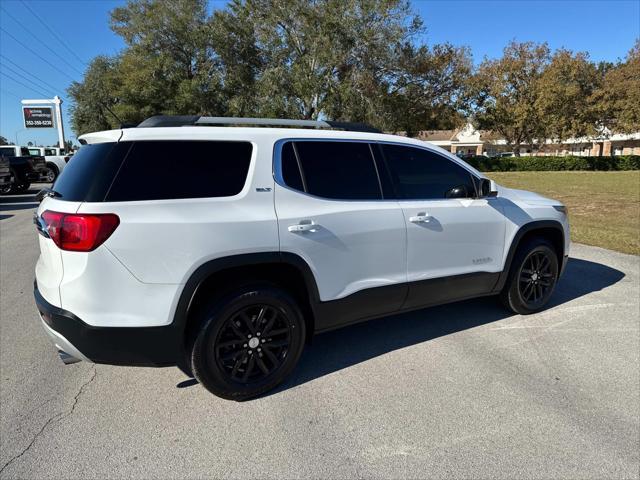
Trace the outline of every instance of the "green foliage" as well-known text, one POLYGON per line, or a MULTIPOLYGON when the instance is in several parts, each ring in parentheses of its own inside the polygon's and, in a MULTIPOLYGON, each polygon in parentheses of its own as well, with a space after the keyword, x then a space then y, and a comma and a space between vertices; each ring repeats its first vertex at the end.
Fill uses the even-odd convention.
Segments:
POLYGON ((464 160, 479 171, 488 172, 529 171, 560 171, 575 170, 598 171, 633 170, 640 170, 640 155, 627 155, 623 156, 610 157, 546 156, 499 157, 493 158, 481 156, 467 158, 464 160))
POLYGON ((592 97, 597 89, 601 87, 603 80, 603 75, 598 70, 595 64, 589 61, 588 54, 582 52, 575 54, 563 48, 554 53, 549 63, 538 80, 538 110, 540 119, 543 123, 545 137, 560 141, 572 137, 580 137, 597 134, 598 112, 592 97))
POLYGON ((539 112, 540 94, 540 80, 550 60, 550 51, 547 44, 536 44, 532 42, 518 43, 514 41, 505 47, 502 58, 492 60, 484 59, 471 81, 471 90, 475 120, 479 128, 497 132, 506 139, 508 144, 516 148, 523 144, 531 144, 535 141, 546 137, 546 125, 539 112))
POLYGON ((640 38, 628 54, 626 60, 606 69, 602 87, 595 92, 591 101, 597 110, 597 114, 601 124, 616 132, 631 133, 640 130, 640 38))
POLYGON ((478 128, 505 138, 513 150, 549 137, 559 142, 565 138, 597 134, 604 126, 616 132, 640 131, 640 42, 631 50, 624 62, 593 64, 585 53, 575 53, 562 49, 552 54, 547 44, 511 42, 505 49, 501 58, 484 61, 474 69, 470 49, 449 44, 427 45, 418 42, 424 30, 421 18, 414 13, 408 0, 232 0, 212 12, 208 0, 131 0, 111 12, 110 26, 126 45, 117 56, 98 56, 91 61, 81 82, 73 82, 68 90, 71 100, 72 127, 77 135, 92 131, 118 127, 120 123, 137 123, 154 114, 193 114, 221 116, 255 116, 338 120, 364 122, 389 132, 404 132, 410 136, 421 130, 454 129, 470 118, 478 128))
POLYGON ((0 145, 8 145, 9 143, 5 137, 4 136, 0 136, 0 145))
POLYGON ((83 81, 71 84, 73 127, 77 134, 118 126, 116 116, 126 123, 136 123, 153 114, 194 114, 281 117, 310 119, 323 118, 366 122, 380 128, 413 132, 424 129, 451 128, 465 121, 459 112, 465 98, 466 81, 472 64, 468 49, 448 45, 416 46, 413 41, 422 30, 421 20, 412 11, 408 0, 235 0, 208 15, 207 0, 129 0, 127 4, 111 11, 111 29, 125 40, 126 48, 116 57, 98 57, 90 64, 83 81))

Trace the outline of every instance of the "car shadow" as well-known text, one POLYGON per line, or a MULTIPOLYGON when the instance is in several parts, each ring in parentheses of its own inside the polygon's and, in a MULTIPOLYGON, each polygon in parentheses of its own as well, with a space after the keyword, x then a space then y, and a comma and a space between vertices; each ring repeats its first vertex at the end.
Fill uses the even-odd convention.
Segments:
MULTIPOLYGON (((451 334, 508 318, 513 315, 502 306, 496 297, 485 297, 377 319, 318 335, 313 339, 312 344, 307 346, 298 365, 289 379, 275 390, 264 395, 269 396, 393 351, 451 334)), ((559 305, 593 292, 601 290, 620 281, 624 276, 623 272, 601 264, 585 260, 570 258, 565 271, 550 302, 550 307, 559 305)))
MULTIPOLYGON (((484 297, 371 320, 315 336, 310 345, 306 346, 301 358, 291 377, 278 387, 262 396, 267 397, 393 351, 428 341, 454 333, 508 318, 514 315, 503 307, 496 297, 484 297)), ((570 257, 565 271, 550 301, 549 307, 556 306, 608 287, 620 281, 625 276, 623 272, 598 263, 570 257)), ((197 384, 197 380, 191 379, 178 383, 177 388, 186 388, 197 384)))

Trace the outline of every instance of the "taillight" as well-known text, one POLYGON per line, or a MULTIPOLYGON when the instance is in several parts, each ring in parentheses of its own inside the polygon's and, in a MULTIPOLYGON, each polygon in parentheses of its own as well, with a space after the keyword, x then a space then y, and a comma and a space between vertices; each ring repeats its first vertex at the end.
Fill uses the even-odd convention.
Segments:
POLYGON ((87 252, 94 250, 108 239, 115 230, 119 224, 119 217, 114 214, 69 214, 51 211, 44 211, 41 216, 46 226, 46 231, 55 244, 63 250, 87 252))

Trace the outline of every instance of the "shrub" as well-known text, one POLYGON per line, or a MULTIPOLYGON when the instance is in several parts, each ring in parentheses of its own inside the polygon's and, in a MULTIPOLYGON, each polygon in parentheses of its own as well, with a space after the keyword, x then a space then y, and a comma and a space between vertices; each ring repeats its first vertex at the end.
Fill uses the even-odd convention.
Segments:
POLYGON ((487 172, 514 171, 555 171, 576 170, 599 171, 626 170, 640 170, 640 155, 625 155, 627 156, 605 157, 550 156, 537 156, 503 157, 490 158, 482 156, 476 156, 465 159, 465 161, 480 171, 487 172))

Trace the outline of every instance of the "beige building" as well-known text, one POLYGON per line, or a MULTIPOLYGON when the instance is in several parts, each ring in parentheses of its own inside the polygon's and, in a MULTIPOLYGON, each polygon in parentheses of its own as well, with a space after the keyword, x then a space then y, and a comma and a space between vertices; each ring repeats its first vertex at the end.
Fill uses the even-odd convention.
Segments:
MULTIPOLYGON (((632 134, 615 134, 603 135, 603 137, 568 139, 559 144, 547 139, 542 146, 521 146, 520 155, 549 156, 562 156, 566 155, 587 156, 640 155, 640 131, 632 134)), ((491 131, 477 130, 469 124, 462 128, 454 130, 436 130, 419 132, 416 137, 463 156, 476 155, 484 155, 491 156, 511 151, 505 140, 491 131)))

